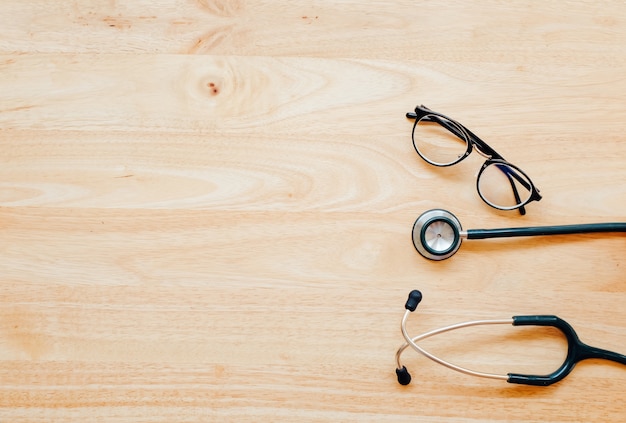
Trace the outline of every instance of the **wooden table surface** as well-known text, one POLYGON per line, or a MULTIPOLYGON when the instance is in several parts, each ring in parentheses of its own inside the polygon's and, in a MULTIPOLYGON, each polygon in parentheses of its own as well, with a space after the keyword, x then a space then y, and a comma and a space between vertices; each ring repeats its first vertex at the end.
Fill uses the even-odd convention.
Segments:
MULTIPOLYGON (((396 382, 394 353, 403 341, 399 328, 408 291, 420 288, 425 298, 408 325, 412 334, 467 320, 508 318, 520 314, 555 314, 570 322, 586 343, 626 354, 626 236, 582 235, 504 240, 466 241, 455 257, 439 263, 423 259, 411 245, 411 227, 420 212, 439 207, 455 212, 466 228, 626 221, 626 3, 614 1, 513 2, 411 1, 296 1, 242 0, 102 1, 4 0, 0 20, 0 422, 403 421, 609 422, 626 420, 626 367, 593 359, 579 364, 566 380, 549 387, 527 387, 455 373, 408 349, 402 358, 414 376, 408 387, 396 382), (404 116, 420 103, 460 121, 531 176, 545 198, 528 206, 527 216, 492 209, 479 199, 474 180, 484 159, 477 153, 452 168, 435 168, 418 157, 411 143, 412 122, 404 116)), ((560 363, 566 342, 555 331, 500 326, 452 332, 423 342, 424 347, 460 365, 487 372, 550 372, 560 363)))

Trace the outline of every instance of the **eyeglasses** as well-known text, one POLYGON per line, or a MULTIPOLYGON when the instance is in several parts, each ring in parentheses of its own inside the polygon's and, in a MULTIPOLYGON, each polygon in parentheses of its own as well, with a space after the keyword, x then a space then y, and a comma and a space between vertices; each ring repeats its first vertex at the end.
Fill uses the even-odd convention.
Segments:
POLYGON ((422 159, 435 166, 442 167, 450 166, 458 163, 470 155, 474 148, 487 159, 482 166, 478 174, 476 184, 478 193, 482 200, 490 206, 502 210, 513 210, 518 209, 523 216, 526 212, 524 206, 533 201, 538 201, 542 198, 538 190, 527 175, 520 169, 507 161, 492 148, 461 124, 439 113, 433 111, 422 105, 415 108, 415 112, 406 113, 406 118, 415 119, 412 134, 413 146, 422 159))

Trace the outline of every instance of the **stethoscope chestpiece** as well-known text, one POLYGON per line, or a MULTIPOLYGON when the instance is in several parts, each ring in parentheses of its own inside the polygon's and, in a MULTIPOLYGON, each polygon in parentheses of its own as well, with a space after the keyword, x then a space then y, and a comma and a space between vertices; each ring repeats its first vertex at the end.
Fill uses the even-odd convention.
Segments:
POLYGON ((432 209, 419 216, 413 225, 412 236, 413 244, 417 251, 425 258, 436 261, 447 259, 458 251, 463 239, 479 239, 558 235, 596 233, 609 233, 626 232, 626 222, 614 222, 561 225, 488 229, 474 229, 462 230, 460 221, 451 213, 442 209, 432 209))
POLYGON ((414 224, 412 234, 413 243, 417 251, 424 257, 431 260, 443 260, 451 256, 456 253, 460 247, 462 239, 461 234, 462 229, 460 221, 451 213, 445 210, 439 209, 432 209, 421 214, 414 224))

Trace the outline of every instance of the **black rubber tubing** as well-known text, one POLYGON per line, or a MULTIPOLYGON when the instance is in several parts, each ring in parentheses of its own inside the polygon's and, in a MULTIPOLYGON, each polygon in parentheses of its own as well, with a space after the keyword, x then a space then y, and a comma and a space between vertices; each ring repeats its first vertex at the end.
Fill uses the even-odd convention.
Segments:
POLYGON ((626 232, 626 223, 619 222, 617 223, 599 223, 585 224, 563 225, 551 226, 529 227, 490 229, 471 229, 467 230, 467 239, 477 239, 498 238, 515 237, 574 234, 597 233, 626 232))

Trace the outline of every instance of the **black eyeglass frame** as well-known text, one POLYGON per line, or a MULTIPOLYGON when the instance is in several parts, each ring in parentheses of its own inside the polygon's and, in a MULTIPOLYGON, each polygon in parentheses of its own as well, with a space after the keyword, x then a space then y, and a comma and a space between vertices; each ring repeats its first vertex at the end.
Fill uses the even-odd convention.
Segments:
POLYGON ((539 201, 542 197, 539 191, 525 172, 505 159, 491 147, 467 128, 458 122, 442 114, 429 109, 425 106, 421 105, 415 108, 415 112, 406 113, 407 118, 415 120, 412 132, 412 140, 414 148, 418 155, 429 164, 439 167, 448 167, 460 162, 470 155, 474 148, 487 159, 483 164, 477 176, 476 183, 477 192, 483 201, 491 207, 502 210, 518 210, 521 215, 526 215, 525 205, 533 201, 539 201), (466 151, 455 160, 448 163, 441 163, 435 162, 424 156, 417 147, 415 140, 415 129, 420 121, 432 122, 437 123, 466 143, 466 151), (481 192, 479 185, 481 175, 489 165, 494 165, 504 172, 511 185, 517 205, 511 207, 502 207, 487 200, 481 192), (530 191, 530 195, 525 201, 521 200, 513 179, 517 180, 520 184, 530 191))

